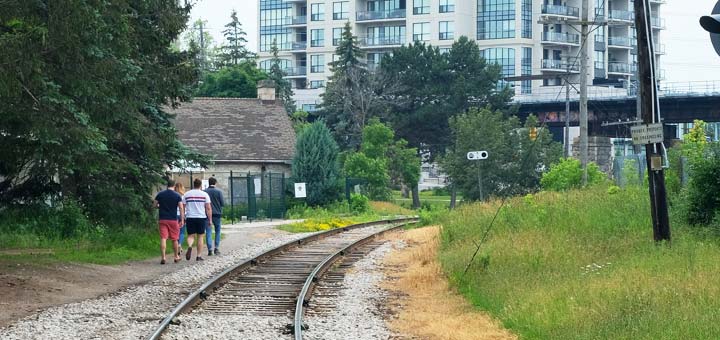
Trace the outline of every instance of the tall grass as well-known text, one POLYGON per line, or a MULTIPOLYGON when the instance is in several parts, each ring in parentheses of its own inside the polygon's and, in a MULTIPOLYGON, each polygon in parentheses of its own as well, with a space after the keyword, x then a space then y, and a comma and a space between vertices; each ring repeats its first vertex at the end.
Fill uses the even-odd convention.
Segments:
POLYGON ((652 242, 652 230, 646 189, 634 188, 612 192, 601 187, 586 190, 561 193, 546 193, 512 199, 501 211, 490 235, 467 274, 463 272, 482 233, 492 219, 499 202, 464 206, 440 219, 443 226, 440 260, 452 281, 473 304, 488 311, 523 338, 534 339, 707 339, 720 337, 720 241, 714 232, 686 226, 674 219, 672 247, 652 242))

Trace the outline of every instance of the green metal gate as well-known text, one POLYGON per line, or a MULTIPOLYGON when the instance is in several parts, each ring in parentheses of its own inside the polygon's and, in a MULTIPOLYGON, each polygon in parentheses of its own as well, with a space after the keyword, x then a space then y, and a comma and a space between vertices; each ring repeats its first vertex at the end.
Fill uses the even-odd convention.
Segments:
POLYGON ((287 210, 285 199, 285 177, 284 173, 272 173, 268 172, 257 174, 248 173, 235 177, 231 171, 228 183, 230 184, 230 198, 231 212, 228 216, 232 222, 239 221, 244 218, 250 221, 268 219, 280 219, 284 218, 287 210))

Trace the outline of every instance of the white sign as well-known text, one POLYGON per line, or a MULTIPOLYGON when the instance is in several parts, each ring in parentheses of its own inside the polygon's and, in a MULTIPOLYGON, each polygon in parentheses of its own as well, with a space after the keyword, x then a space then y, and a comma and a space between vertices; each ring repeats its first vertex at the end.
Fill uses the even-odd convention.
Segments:
POLYGON ((643 145, 663 142, 663 127, 662 123, 657 123, 655 124, 639 125, 631 127, 631 133, 634 145, 643 145))
POLYGON ((253 177, 254 183, 254 187, 255 195, 261 195, 262 193, 262 182, 261 178, 257 177, 255 177, 254 179, 253 177))
POLYGON ((209 186, 209 180, 204 180, 203 178, 201 186, 201 190, 204 190, 208 188, 209 186))
POLYGON ((470 160, 483 160, 488 158, 488 152, 486 151, 472 151, 467 153, 467 159, 470 160))
POLYGON ((306 188, 306 183, 296 183, 294 184, 295 192, 295 197, 298 198, 305 198, 307 197, 306 188))

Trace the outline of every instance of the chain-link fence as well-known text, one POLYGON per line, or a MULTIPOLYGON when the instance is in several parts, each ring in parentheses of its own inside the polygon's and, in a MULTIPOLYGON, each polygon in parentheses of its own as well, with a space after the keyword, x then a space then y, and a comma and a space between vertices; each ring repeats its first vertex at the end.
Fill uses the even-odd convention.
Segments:
POLYGON ((174 174, 175 181, 183 184, 188 191, 192 186, 193 179, 200 178, 203 182, 203 188, 207 187, 209 178, 214 177, 217 181, 217 188, 223 191, 225 206, 223 210, 223 217, 229 219, 232 223, 245 220, 280 219, 285 218, 287 208, 285 194, 287 180, 284 173, 264 172, 260 173, 238 172, 231 171, 225 172, 190 172, 174 174))
MULTIPOLYGON (((645 185, 646 181, 646 173, 647 167, 646 158, 644 154, 623 155, 614 157, 612 173, 615 184, 621 187, 629 185, 645 185)), ((678 162, 671 162, 669 170, 677 174, 680 186, 684 186, 689 182, 688 160, 684 157, 680 157, 678 162)), ((666 177, 667 180, 667 172, 666 177)))

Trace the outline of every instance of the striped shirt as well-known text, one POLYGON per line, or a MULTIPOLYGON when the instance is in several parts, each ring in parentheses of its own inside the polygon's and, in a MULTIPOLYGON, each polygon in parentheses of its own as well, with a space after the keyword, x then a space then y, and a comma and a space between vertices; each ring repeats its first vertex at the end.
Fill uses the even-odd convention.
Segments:
POLYGON ((211 203, 209 195, 205 192, 196 188, 185 193, 183 197, 183 202, 185 205, 186 214, 186 218, 207 218, 205 207, 205 203, 211 203))

